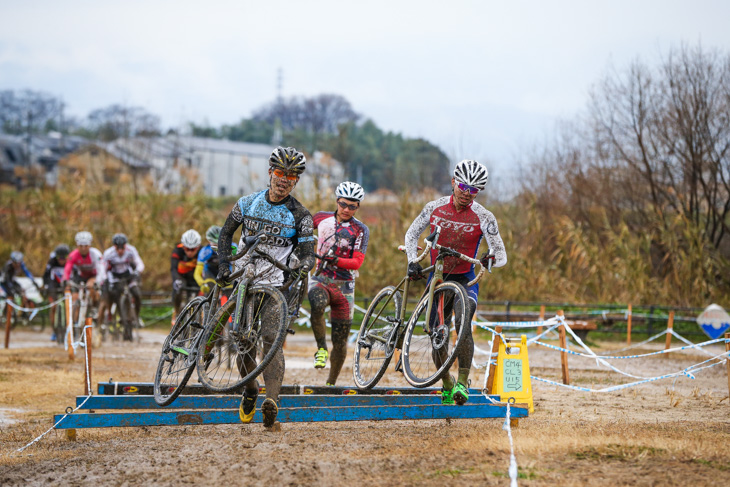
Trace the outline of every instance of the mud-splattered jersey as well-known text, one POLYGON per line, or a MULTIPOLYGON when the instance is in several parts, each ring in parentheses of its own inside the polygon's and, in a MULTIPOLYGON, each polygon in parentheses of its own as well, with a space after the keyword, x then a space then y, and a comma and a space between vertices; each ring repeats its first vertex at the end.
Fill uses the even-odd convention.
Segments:
MULTIPOLYGON (((494 267, 504 266, 507 262, 506 253, 496 220, 493 214, 478 203, 474 202, 468 207, 458 212, 453 203, 453 196, 445 196, 427 204, 408 229, 405 241, 406 251, 409 262, 415 262, 417 255, 417 243, 422 232, 430 225, 430 232, 434 231, 436 224, 442 228, 438 244, 455 250, 465 255, 475 258, 482 238, 486 239, 490 249, 495 253, 495 259, 494 267)), ((454 257, 447 257, 444 261, 444 274, 464 274, 473 270, 474 265, 454 257)), ((431 255, 432 263, 435 259, 437 252, 432 250, 431 255)))
MULTIPOLYGON (((263 238, 257 248, 280 262, 287 264, 290 255, 295 252, 301 263, 311 268, 314 263, 314 241, 312 216, 304 206, 290 195, 280 202, 276 203, 270 202, 267 197, 268 189, 241 198, 234 206, 221 231, 219 246, 225 248, 231 244, 230 240, 237 227, 243 225, 239 247, 243 247, 243 237, 255 235, 263 232, 263 238)), ((259 283, 278 285, 284 282, 283 272, 264 259, 255 259, 255 274, 259 283)), ((236 269, 240 269, 250 262, 250 254, 235 262, 236 269)))
POLYGON ((334 255, 339 258, 336 266, 329 265, 321 272, 322 276, 337 280, 353 280, 359 276, 358 270, 363 262, 369 239, 369 229, 365 224, 354 218, 342 223, 338 223, 334 212, 318 212, 313 218, 314 226, 318 231, 317 255, 325 255, 334 248, 334 255))

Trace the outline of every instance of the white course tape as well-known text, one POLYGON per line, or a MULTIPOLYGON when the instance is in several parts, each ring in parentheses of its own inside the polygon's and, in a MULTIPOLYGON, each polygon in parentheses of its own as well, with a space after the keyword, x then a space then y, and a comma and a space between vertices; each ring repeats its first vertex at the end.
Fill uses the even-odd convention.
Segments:
POLYGON ((19 311, 25 312, 32 313, 31 317, 28 319, 31 320, 36 315, 38 311, 40 311, 51 308, 65 299, 66 298, 62 298, 58 300, 41 307, 28 308, 20 306, 15 303, 11 300, 5 298, 5 303, 19 311))
POLYGON ((85 355, 86 383, 89 394, 80 405, 65 414, 50 428, 23 447, 16 450, 16 453, 20 453, 32 445, 39 441, 58 426, 64 419, 78 410, 92 397, 93 392, 91 388, 88 358, 88 348, 91 344, 86 343, 85 338, 86 334, 85 332, 86 328, 91 328, 91 326, 85 326, 83 330, 84 342, 82 345, 86 348, 87 352, 85 355))

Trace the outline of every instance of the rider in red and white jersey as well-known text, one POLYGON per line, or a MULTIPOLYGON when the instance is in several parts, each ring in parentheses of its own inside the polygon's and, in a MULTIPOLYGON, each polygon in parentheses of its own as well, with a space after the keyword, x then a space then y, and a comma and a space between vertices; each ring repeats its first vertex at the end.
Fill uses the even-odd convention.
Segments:
MULTIPOLYGON (((406 234, 405 245, 409 263, 408 268, 408 276, 414 279, 420 277, 422 268, 416 261, 418 240, 422 232, 429 226, 432 233, 437 225, 441 227, 438 243, 475 259, 482 239, 486 240, 493 254, 484 256, 481 260, 485 267, 492 259, 494 268, 504 266, 507 262, 506 252, 494 215, 474 200, 479 191, 484 189, 488 179, 488 171, 483 165, 473 160, 463 160, 457 164, 452 179, 452 195, 440 198, 427 204, 411 225, 406 234)), ((443 404, 464 404, 468 399, 468 381, 474 348, 471 327, 467 326, 464 332, 463 344, 457 354, 459 371, 458 380, 454 383, 453 377, 447 375, 443 380, 442 399, 443 404)), ((479 289, 478 282, 469 288, 467 283, 475 278, 474 265, 455 257, 446 257, 444 261, 444 280, 457 282, 463 285, 469 298, 466 323, 470 323, 476 308, 479 289)), ((439 251, 431 250, 431 259, 434 263, 439 251)))
POLYGON ((94 283, 101 285, 104 279, 104 270, 102 264, 102 255, 100 250, 91 246, 93 238, 90 232, 86 231, 81 231, 76 234, 75 239, 77 247, 69 255, 64 268, 63 281, 72 280, 76 282, 86 282, 89 287, 92 288, 94 283))
POLYGON ((314 226, 318 231, 317 253, 324 257, 317 268, 321 271, 311 277, 308 296, 312 311, 311 317, 312 327, 318 349, 315 355, 314 368, 325 368, 328 357, 324 314, 326 306, 330 307, 332 349, 328 385, 334 385, 344 363, 354 311, 355 279, 364 260, 369 238, 369 228, 354 217, 364 196, 364 189, 357 183, 347 181, 340 184, 336 189, 335 194, 338 207, 334 212, 318 212, 313 218, 314 226))

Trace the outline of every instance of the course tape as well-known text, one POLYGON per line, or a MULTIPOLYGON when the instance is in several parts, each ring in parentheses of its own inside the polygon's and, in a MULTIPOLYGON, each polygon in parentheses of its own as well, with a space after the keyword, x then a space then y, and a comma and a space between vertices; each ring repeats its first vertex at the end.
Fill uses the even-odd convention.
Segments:
POLYGON ((38 312, 52 307, 63 301, 66 298, 61 298, 44 306, 40 307, 28 308, 20 306, 15 303, 11 300, 6 298, 5 303, 19 311, 31 313, 29 320, 32 320, 38 312))
POLYGON ((629 383, 608 387, 601 389, 595 389, 578 386, 562 384, 562 383, 542 378, 535 376, 531 376, 532 379, 553 385, 584 392, 612 392, 636 386, 642 384, 683 375, 691 379, 695 379, 694 374, 701 370, 713 367, 725 363, 726 358, 730 355, 730 352, 725 352, 700 363, 691 366, 676 372, 629 383), (705 366, 702 365, 717 359, 716 363, 705 366))
MULTIPOLYGON (((578 352, 542 342, 536 340, 535 344, 558 351, 567 353, 573 355, 589 358, 612 359, 630 359, 641 358, 656 355, 664 354, 701 347, 717 343, 727 341, 723 338, 703 342, 699 344, 693 344, 689 346, 676 347, 664 350, 634 355, 601 355, 589 354, 578 352)), ((708 352, 702 350, 706 353, 710 353, 708 352)))
POLYGON ((91 326, 85 326, 83 329, 82 334, 84 341, 81 345, 86 349, 85 358, 86 380, 87 389, 89 393, 82 403, 75 408, 65 414, 50 428, 26 445, 16 451, 16 453, 20 453, 43 438, 57 427, 66 417, 82 408, 87 401, 92 397, 93 393, 91 386, 91 378, 89 372, 89 367, 88 352, 90 345, 86 341, 86 328, 94 328, 91 326))

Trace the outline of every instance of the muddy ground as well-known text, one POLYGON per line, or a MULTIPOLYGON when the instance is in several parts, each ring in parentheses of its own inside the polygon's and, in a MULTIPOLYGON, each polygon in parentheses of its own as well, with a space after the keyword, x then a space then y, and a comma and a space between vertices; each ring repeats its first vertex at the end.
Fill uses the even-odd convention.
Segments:
MULTIPOLYGON (((83 361, 70 361, 62 349, 52 346, 45 333, 14 332, 9 350, 0 350, 0 485, 138 485, 142 484, 253 485, 508 485, 509 442, 501 420, 444 420, 283 424, 280 433, 266 431, 261 424, 77 430, 77 441, 69 441, 64 431, 55 431, 20 454, 15 451, 50 427, 52 415, 61 413, 83 390, 83 361)), ((519 422, 513 433, 520 485, 728 485, 730 476, 730 412, 727 373, 725 364, 697 373, 695 381, 685 377, 659 381, 607 394, 576 392, 535 382, 535 413, 519 422)), ((138 345, 105 344, 93 352, 93 381, 151 381, 164 334, 147 330, 138 345)), ((328 371, 310 368, 315 346, 311 336, 301 332, 290 338, 286 351, 288 362, 285 384, 324 384, 328 371)), ((707 357, 695 351, 623 362, 615 365, 641 376, 662 375, 702 361, 707 357)), ((632 381, 598 367, 595 361, 570 356, 570 375, 573 384, 596 388, 632 381)), ((529 351, 532 375, 560 380, 559 354, 533 346, 529 351)), ((381 384, 405 385, 404 378, 389 370, 381 384)), ((347 361, 339 384, 351 384, 351 358, 347 361)), ((483 370, 473 373, 474 385, 483 383, 483 370)), ((606 350, 619 345, 598 343, 606 350)), ((477 343, 487 349, 484 338, 477 343)))

